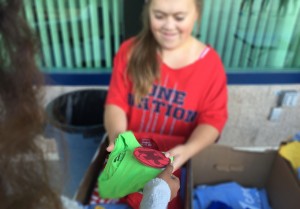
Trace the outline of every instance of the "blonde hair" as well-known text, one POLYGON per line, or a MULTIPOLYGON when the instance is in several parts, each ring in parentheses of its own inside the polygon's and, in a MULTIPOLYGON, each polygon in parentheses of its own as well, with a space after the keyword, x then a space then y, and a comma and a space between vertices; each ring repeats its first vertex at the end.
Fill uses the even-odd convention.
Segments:
MULTIPOLYGON (((151 89, 153 83, 159 80, 160 74, 160 62, 157 55, 157 50, 160 50, 160 47, 152 33, 150 26, 149 11, 151 0, 145 1, 142 13, 143 28, 134 40, 132 45, 131 52, 127 69, 128 74, 133 83, 134 99, 135 103, 139 103, 143 97, 147 95, 151 89)), ((195 0, 195 2, 199 18, 198 21, 200 24, 201 13, 203 5, 203 0, 195 0)))

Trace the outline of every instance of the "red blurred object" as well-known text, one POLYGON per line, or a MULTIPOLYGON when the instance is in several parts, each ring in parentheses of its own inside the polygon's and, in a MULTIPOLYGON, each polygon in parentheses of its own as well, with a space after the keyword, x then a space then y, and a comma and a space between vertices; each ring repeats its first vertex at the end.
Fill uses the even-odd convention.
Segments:
POLYGON ((139 147, 135 149, 133 153, 137 160, 138 160, 144 165, 156 168, 163 168, 167 166, 170 162, 170 159, 168 158, 161 152, 160 151, 145 147, 139 147))

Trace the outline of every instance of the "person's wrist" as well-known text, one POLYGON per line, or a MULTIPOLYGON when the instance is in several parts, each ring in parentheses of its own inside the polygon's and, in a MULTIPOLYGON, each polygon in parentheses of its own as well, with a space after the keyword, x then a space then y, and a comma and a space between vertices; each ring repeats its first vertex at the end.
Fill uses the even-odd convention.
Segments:
POLYGON ((189 159, 197 153, 197 147, 192 143, 187 143, 185 144, 184 145, 184 150, 185 150, 184 152, 186 153, 187 159, 189 159))

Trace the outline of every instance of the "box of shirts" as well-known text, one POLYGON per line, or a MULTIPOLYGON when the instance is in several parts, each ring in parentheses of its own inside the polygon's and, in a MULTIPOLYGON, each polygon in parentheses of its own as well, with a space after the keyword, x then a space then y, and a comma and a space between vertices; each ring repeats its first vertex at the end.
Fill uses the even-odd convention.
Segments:
POLYGON ((187 188, 185 205, 185 209, 210 209, 214 208, 253 209, 300 209, 300 184, 295 173, 290 163, 279 155, 277 150, 273 150, 255 151, 251 150, 234 148, 216 144, 207 148, 197 155, 193 157, 187 166, 187 188))
MULTIPOLYGON (((98 148, 85 174, 75 195, 74 199, 78 202, 85 206, 85 208, 90 209, 100 208, 100 205, 102 208, 125 209, 131 209, 130 205, 134 208, 137 208, 140 200, 141 195, 135 193, 129 197, 127 196, 114 199, 107 199, 102 197, 99 193, 98 183, 99 183, 98 179, 101 172, 103 172, 104 167, 107 162, 108 153, 106 149, 108 145, 108 139, 104 138, 98 148)), ((188 170, 185 166, 181 169, 180 178, 181 188, 178 194, 181 203, 185 204, 185 199, 186 189, 187 183, 186 182, 188 170)), ((113 185, 106 185, 107 190, 112 189, 108 187, 113 185)), ((171 204, 175 204, 177 209, 177 202, 171 204)), ((125 171, 122 175, 126 175, 125 171)), ((121 177, 118 181, 122 181, 121 177)), ((134 178, 131 180, 136 181, 134 178)), ((146 175, 141 173, 140 175, 146 175)))

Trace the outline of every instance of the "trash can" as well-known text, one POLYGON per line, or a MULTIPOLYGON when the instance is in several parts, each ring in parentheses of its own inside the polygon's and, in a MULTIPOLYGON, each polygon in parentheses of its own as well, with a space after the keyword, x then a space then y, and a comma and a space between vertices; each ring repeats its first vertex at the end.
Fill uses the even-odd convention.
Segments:
POLYGON ((80 90, 67 93, 56 98, 49 103, 46 108, 48 119, 48 123, 45 130, 45 135, 50 138, 55 138, 56 141, 61 162, 66 165, 64 174, 65 180, 63 190, 63 195, 72 198, 79 186, 80 182, 94 155, 98 147, 105 132, 103 122, 104 105, 107 93, 107 90, 91 89, 84 90, 80 90))

